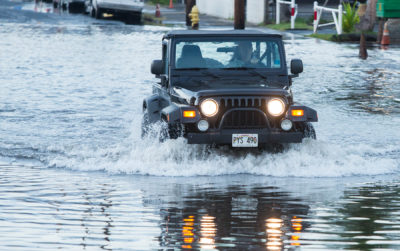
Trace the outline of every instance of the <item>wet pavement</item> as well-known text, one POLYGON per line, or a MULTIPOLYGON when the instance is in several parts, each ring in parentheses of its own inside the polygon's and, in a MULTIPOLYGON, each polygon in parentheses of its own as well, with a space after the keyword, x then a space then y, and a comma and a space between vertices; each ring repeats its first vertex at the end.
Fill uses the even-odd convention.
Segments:
POLYGON ((315 124, 318 140, 309 140, 299 145, 289 145, 280 153, 232 151, 228 149, 209 150, 199 146, 189 146, 181 139, 162 143, 150 139, 142 140, 140 136, 141 110, 142 99, 151 93, 151 85, 155 80, 149 70, 151 61, 161 56, 161 37, 171 28, 163 27, 126 25, 119 21, 96 20, 81 14, 34 12, 34 2, 16 2, 0 1, 0 239, 0 250, 46 250, 62 249, 85 250, 142 250, 199 249, 230 250, 400 250, 399 188, 400 172, 400 85, 400 48, 385 50, 371 48, 367 61, 359 60, 357 45, 331 43, 283 33, 288 59, 302 58, 305 71, 293 82, 294 99, 319 111, 319 122, 315 124))

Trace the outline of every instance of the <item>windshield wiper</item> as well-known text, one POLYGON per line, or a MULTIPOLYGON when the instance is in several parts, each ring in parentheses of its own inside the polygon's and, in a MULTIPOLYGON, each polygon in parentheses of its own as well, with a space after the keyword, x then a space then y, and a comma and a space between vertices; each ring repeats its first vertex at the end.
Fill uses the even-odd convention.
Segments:
POLYGON ((266 80, 267 78, 267 76, 263 74, 256 70, 257 69, 259 68, 242 67, 232 67, 230 68, 223 68, 223 70, 245 70, 252 74, 253 76, 257 76, 261 77, 266 80))
POLYGON ((208 76, 212 76, 214 78, 220 78, 220 76, 210 71, 209 68, 180 68, 182 69, 177 69, 175 70, 184 71, 198 71, 204 75, 208 76))
POLYGON ((203 80, 204 79, 199 79, 193 76, 187 78, 183 81, 177 81, 175 87, 181 87, 185 88, 190 87, 206 87, 210 88, 210 87, 207 81, 203 80))
POLYGON ((174 70, 185 71, 193 70, 195 71, 202 70, 206 70, 209 68, 198 67, 195 67, 191 68, 177 68, 174 70))
POLYGON ((266 80, 267 79, 267 75, 266 77, 265 75, 261 73, 256 70, 250 70, 250 73, 254 74, 252 75, 257 75, 261 77, 266 80))

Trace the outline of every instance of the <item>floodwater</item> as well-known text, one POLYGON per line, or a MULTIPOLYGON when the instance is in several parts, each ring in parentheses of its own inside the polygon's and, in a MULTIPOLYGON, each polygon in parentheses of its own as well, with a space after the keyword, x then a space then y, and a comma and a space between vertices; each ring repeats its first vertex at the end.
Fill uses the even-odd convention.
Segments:
POLYGON ((358 47, 351 44, 337 44, 284 34, 288 59, 302 58, 306 70, 294 82, 293 90, 296 101, 315 108, 319 113, 319 122, 315 124, 318 140, 310 140, 298 145, 289 145, 282 153, 259 153, 216 150, 209 151, 203 147, 187 145, 181 139, 160 143, 156 140, 140 139, 141 100, 151 93, 151 85, 155 80, 149 70, 151 61, 161 56, 161 36, 171 28, 144 26, 129 26, 113 21, 98 21, 85 16, 34 10, 34 3, 12 2, 1 0, 0 6, 0 250, 50 250, 61 249, 84 250, 159 250, 182 249, 247 250, 400 250, 400 244, 400 83, 400 49, 392 47, 388 50, 370 49, 367 61, 358 60, 358 47))

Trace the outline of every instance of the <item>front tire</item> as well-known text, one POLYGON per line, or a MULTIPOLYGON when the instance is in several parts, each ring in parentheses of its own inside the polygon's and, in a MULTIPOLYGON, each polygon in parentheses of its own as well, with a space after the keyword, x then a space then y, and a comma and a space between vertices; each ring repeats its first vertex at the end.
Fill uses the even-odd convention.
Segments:
POLYGON ((95 18, 95 9, 93 5, 90 7, 90 16, 93 18, 95 18))
POLYGON ((316 134, 315 130, 313 126, 310 122, 306 122, 305 124, 304 122, 303 131, 303 138, 310 138, 315 140, 316 138, 316 134))
POLYGON ((141 24, 141 18, 142 14, 141 13, 139 14, 135 12, 130 13, 126 14, 125 19, 126 24, 133 25, 137 25, 141 24))
POLYGON ((163 121, 162 122, 160 130, 160 142, 163 142, 169 139, 176 139, 182 135, 180 126, 177 124, 168 124, 167 122, 163 121))
POLYGON ((68 9, 68 5, 69 4, 65 3, 61 0, 60 3, 61 9, 65 11, 68 9))
POLYGON ((149 116, 147 112, 144 112, 143 115, 141 126, 141 138, 143 138, 147 136, 148 136, 150 129, 150 125, 149 116))
POLYGON ((97 19, 102 19, 103 15, 103 10, 102 12, 101 8, 97 7, 97 8, 92 7, 93 14, 91 14, 95 16, 93 17, 97 19))

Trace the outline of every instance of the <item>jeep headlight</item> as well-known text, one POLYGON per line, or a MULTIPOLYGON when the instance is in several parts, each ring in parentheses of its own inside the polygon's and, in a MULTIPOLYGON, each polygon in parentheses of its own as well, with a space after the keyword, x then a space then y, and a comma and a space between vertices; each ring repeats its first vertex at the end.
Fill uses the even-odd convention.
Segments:
POLYGON ((285 103, 282 99, 278 98, 273 98, 268 102, 267 107, 268 113, 273 116, 279 116, 283 114, 285 110, 285 103))
POLYGON ((200 105, 201 110, 202 114, 203 114, 208 117, 211 117, 217 114, 218 110, 218 103, 213 99, 207 99, 203 101, 202 101, 200 105))

